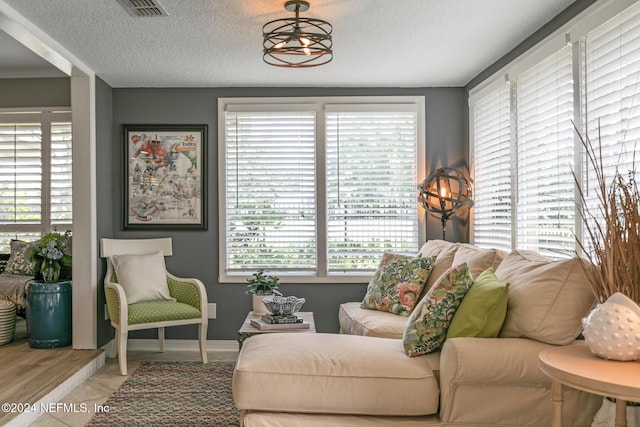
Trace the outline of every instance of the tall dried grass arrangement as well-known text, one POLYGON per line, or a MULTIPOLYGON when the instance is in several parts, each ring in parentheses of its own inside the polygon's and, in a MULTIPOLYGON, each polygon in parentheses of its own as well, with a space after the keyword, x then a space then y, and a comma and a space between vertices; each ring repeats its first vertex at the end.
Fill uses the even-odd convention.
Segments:
MULTIPOLYGON (((617 170, 610 182, 605 180, 600 137, 596 148, 588 137, 585 137, 576 129, 586 153, 587 160, 595 172, 597 197, 599 201, 599 206, 596 212, 590 211, 581 183, 574 173, 580 199, 579 211, 583 220, 585 233, 588 243, 577 239, 577 243, 587 257, 597 268, 588 268, 591 285, 598 303, 604 302, 607 298, 618 291, 640 304, 640 195, 635 177, 635 170, 629 171, 626 177, 617 170)), ((635 155, 632 165, 635 167, 635 155)))

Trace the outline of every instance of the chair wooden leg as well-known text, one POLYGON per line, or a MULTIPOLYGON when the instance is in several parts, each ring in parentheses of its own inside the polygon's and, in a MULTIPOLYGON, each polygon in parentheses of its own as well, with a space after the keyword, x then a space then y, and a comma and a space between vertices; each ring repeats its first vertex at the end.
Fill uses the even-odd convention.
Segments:
POLYGON ((160 352, 164 352, 165 350, 165 328, 163 327, 159 327, 158 330, 158 336, 159 342, 160 352))
POLYGON ((199 338, 201 358, 203 364, 206 364, 208 360, 207 359, 206 343, 207 339, 207 330, 208 324, 202 322, 199 326, 199 338))
POLYGON ((127 375, 127 362, 126 353, 128 332, 120 327, 116 332, 117 336, 118 354, 118 358, 120 370, 120 375, 127 375))

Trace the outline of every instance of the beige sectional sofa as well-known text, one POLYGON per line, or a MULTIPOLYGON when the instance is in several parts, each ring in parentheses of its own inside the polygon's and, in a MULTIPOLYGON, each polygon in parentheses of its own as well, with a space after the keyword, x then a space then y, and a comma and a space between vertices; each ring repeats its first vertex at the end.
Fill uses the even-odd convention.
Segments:
MULTIPOLYGON (((533 252, 517 251, 510 253, 435 240, 428 242, 421 250, 422 256, 435 256, 436 260, 425 289, 433 285, 451 266, 467 263, 474 278, 488 267, 494 267, 497 278, 510 284, 507 314, 498 338, 459 337, 446 340, 440 351, 409 358, 403 349, 402 338, 407 317, 360 307, 360 302, 343 303, 339 310, 340 334, 268 334, 252 337, 245 342, 239 355, 233 382, 234 403, 242 412, 242 422, 245 427, 368 426, 551 426, 550 380, 539 370, 538 354, 543 350, 558 345, 585 345, 576 339, 581 333, 581 319, 593 307, 594 299, 580 260, 551 261, 533 252)), ((602 402, 600 397, 568 388, 564 394, 563 426, 589 426, 602 402)))

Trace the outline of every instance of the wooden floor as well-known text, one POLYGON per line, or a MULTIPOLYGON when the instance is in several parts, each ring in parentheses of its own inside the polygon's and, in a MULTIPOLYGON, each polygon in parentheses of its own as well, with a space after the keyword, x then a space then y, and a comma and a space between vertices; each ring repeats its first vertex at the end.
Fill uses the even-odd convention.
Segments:
MULTIPOLYGON (((15 338, 11 343, 0 346, 0 403, 26 403, 33 404, 45 396, 62 383, 99 356, 103 350, 73 350, 71 346, 55 349, 33 349, 29 347, 26 335, 26 326, 24 320, 20 320, 17 325, 15 338)), ((0 411, 0 425, 6 424, 20 413, 0 411)))

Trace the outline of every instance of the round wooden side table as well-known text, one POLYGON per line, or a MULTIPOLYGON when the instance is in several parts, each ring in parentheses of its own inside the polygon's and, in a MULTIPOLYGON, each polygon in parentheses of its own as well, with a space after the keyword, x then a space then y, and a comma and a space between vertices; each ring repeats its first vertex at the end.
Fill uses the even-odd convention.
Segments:
POLYGON ((593 355, 585 344, 578 344, 549 349, 541 352, 539 356, 541 370, 552 379, 552 427, 562 427, 562 406, 563 402, 562 391, 563 385, 576 389, 603 396, 611 397, 616 399, 616 412, 615 427, 626 427, 626 401, 632 401, 636 402, 640 401, 640 361, 624 362, 603 359, 593 355))

